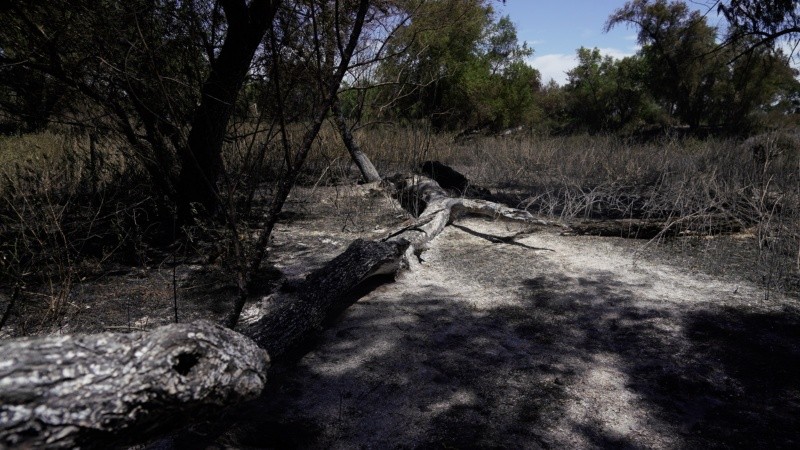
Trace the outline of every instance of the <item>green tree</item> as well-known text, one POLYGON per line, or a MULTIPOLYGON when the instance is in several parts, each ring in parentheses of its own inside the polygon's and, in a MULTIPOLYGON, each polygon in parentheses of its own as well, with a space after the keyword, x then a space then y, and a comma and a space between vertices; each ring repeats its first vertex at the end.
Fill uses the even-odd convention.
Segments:
POLYGON ((386 61, 381 68, 381 81, 398 81, 396 88, 387 95, 401 99, 396 103, 398 115, 410 119, 429 118, 435 127, 440 128, 463 121, 469 110, 466 92, 461 83, 471 68, 474 72, 476 62, 474 56, 483 31, 489 25, 489 10, 481 0, 444 0, 425 2, 409 2, 408 8, 414 11, 414 19, 400 30, 389 52, 399 56, 386 61))
POLYGON ((546 132, 553 132, 558 133, 565 129, 569 124, 570 119, 568 111, 568 95, 565 88, 558 85, 554 80, 551 80, 534 93, 534 103, 532 121, 539 130, 546 132))
POLYGON ((577 52, 579 64, 568 72, 568 82, 564 90, 567 96, 567 111, 572 123, 571 128, 576 129, 581 128, 593 131, 605 131, 618 130, 624 127, 635 127, 640 125, 650 98, 644 85, 646 67, 642 57, 637 56, 616 60, 608 56, 603 57, 597 48, 590 50, 582 47, 577 52))
POLYGON ((564 89, 568 94, 568 112, 572 119, 582 127, 597 131, 610 128, 610 117, 609 112, 611 108, 610 102, 613 88, 613 68, 614 64, 612 58, 602 56, 597 48, 592 50, 582 47, 577 51, 578 65, 568 72, 568 82, 564 89))
POLYGON ((715 52, 716 30, 708 25, 704 17, 697 11, 691 11, 685 3, 662 0, 635 0, 627 3, 611 15, 606 25, 607 31, 623 22, 638 26, 638 41, 642 47, 640 52, 648 68, 647 81, 648 89, 667 112, 684 124, 696 129, 709 114, 710 96, 724 66, 715 52))
POLYGON ((796 78, 798 72, 790 66, 789 57, 778 50, 763 46, 753 46, 752 40, 744 40, 725 50, 727 55, 738 55, 728 66, 725 79, 719 82, 713 95, 713 116, 709 121, 735 133, 747 133, 758 127, 768 125, 764 122, 766 112, 777 109, 783 103, 784 113, 792 112, 793 108, 783 102, 800 92, 800 85, 796 78))
POLYGON ((531 56, 533 52, 526 44, 519 44, 515 27, 508 16, 490 24, 476 54, 475 63, 467 74, 466 81, 469 102, 472 113, 469 119, 471 125, 488 126, 495 130, 511 126, 530 122, 534 105, 534 93, 540 89, 540 75, 538 71, 527 64, 525 58, 531 56))
MULTIPOLYGON (((679 124, 684 124, 696 129, 702 126, 739 133, 748 131, 757 125, 766 108, 797 91, 794 71, 790 66, 788 57, 771 46, 765 45, 759 34, 742 35, 740 28, 732 28, 724 46, 719 45, 717 32, 698 11, 691 11, 684 2, 661 0, 634 0, 613 13, 606 25, 609 29, 621 23, 630 23, 638 28, 641 47, 639 54, 646 69, 643 78, 647 90, 665 112, 679 124)), ((764 11, 777 11, 777 3, 765 2, 763 8, 745 1, 730 3, 739 7, 747 5, 754 18, 771 33, 787 23, 778 19, 764 11)))
POLYGON ((796 0, 731 0, 719 2, 718 11, 724 14, 731 26, 732 32, 729 40, 734 41, 745 39, 750 43, 743 51, 749 51, 758 47, 765 46, 773 47, 777 41, 783 38, 800 33, 800 3, 796 0))
POLYGON ((525 64, 524 59, 532 54, 532 50, 518 42, 515 27, 508 17, 497 18, 488 0, 433 0, 428 2, 410 1, 405 6, 413 12, 411 21, 400 29, 388 52, 397 56, 382 62, 376 81, 383 84, 392 83, 391 89, 383 89, 377 100, 384 104, 393 103, 392 113, 397 117, 411 120, 426 119, 437 129, 451 129, 459 127, 490 126, 497 128, 521 122, 530 110, 534 92, 539 86, 539 73, 525 64))

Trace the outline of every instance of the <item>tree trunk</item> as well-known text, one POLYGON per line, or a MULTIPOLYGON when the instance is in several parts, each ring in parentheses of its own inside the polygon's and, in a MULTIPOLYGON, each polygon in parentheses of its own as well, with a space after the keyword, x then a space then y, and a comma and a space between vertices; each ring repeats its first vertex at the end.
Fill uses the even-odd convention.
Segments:
POLYGON ((273 359, 279 359, 288 353, 323 327, 324 323, 336 316, 349 306, 354 299, 348 295, 369 278, 381 274, 389 275, 394 274, 400 269, 403 256, 409 245, 407 241, 376 242, 357 239, 341 254, 329 262, 323 267, 313 272, 300 283, 290 288, 291 292, 278 297, 264 316, 242 332, 267 351, 273 359))
POLYGON ((212 63, 210 73, 202 88, 200 104, 195 112, 188 138, 188 148, 180 153, 182 166, 178 182, 179 215, 185 220, 190 216, 190 203, 200 203, 209 214, 215 214, 219 206, 217 182, 222 170, 221 151, 226 130, 239 92, 246 77, 256 51, 275 15, 279 4, 279 0, 255 0, 247 7, 243 1, 222 1, 228 23, 227 33, 218 57, 212 63))
POLYGON ((436 237, 455 216, 465 212, 549 225, 525 212, 487 201, 453 198, 433 180, 418 176, 396 178, 387 184, 402 196, 415 197, 424 207, 418 219, 377 241, 356 240, 341 254, 300 282, 290 283, 276 296, 262 317, 238 333, 207 322, 165 326, 148 333, 83 335, 13 340, 0 345, 0 354, 14 356, 0 362, 0 446, 61 448, 72 447, 102 447, 154 437, 187 421, 257 395, 264 387, 269 362, 284 358, 356 300, 354 293, 368 280, 378 275, 392 276, 411 263, 428 242, 436 237))
POLYGON ((109 333, 10 340, 0 346, 0 447, 49 448, 103 447, 146 438, 176 427, 186 421, 211 416, 221 407, 258 396, 265 384, 269 359, 266 352, 241 335, 205 320, 193 323, 164 326, 148 333, 109 333))
POLYGON ((347 125, 340 104, 338 97, 332 106, 333 117, 345 145, 353 161, 356 165, 361 173, 363 180, 368 183, 381 181, 381 177, 376 169, 365 153, 360 149, 347 125))

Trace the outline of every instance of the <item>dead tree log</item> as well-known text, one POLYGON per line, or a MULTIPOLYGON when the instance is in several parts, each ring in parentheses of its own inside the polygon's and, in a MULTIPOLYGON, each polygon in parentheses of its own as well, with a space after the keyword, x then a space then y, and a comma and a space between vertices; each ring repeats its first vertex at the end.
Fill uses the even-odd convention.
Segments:
POLYGON ((433 239, 450 223, 462 214, 472 214, 546 226, 556 226, 563 227, 563 225, 537 218, 528 212, 485 200, 453 197, 436 182, 426 177, 418 176, 396 177, 386 180, 398 194, 401 203, 408 209, 414 211, 421 211, 414 222, 392 233, 383 240, 389 241, 401 239, 410 242, 412 248, 418 251, 423 250, 428 242, 433 239))
POLYGON ((60 448, 69 447, 105 447, 112 443, 142 440, 180 425, 178 418, 193 419, 203 414, 257 395, 265 385, 268 362, 285 356, 350 304, 353 290, 375 275, 392 275, 412 261, 413 253, 418 253, 461 213, 471 213, 551 226, 523 211, 486 201, 452 197, 433 180, 418 176, 396 178, 385 185, 422 205, 421 214, 410 223, 378 241, 356 240, 340 255, 299 282, 291 283, 275 298, 262 317, 238 333, 204 322, 166 326, 149 333, 83 335, 13 340, 0 345, 0 446, 60 448))
POLYGON ((370 277, 382 274, 394 274, 399 270, 402 258, 409 245, 408 241, 377 242, 357 239, 344 252, 329 262, 323 267, 313 272, 295 286, 289 286, 291 292, 278 296, 262 317, 242 332, 252 339, 261 347, 267 350, 273 359, 279 359, 315 332, 321 329, 326 321, 339 313, 348 306, 348 294, 370 277))
POLYGON ((438 183, 440 187, 448 191, 452 191, 459 196, 464 196, 476 198, 486 199, 492 194, 486 189, 472 184, 467 177, 450 167, 438 161, 426 161, 421 164, 420 168, 421 174, 432 179, 438 183))
POLYGON ((409 255, 425 250, 427 244, 460 214, 467 213, 543 225, 554 225, 536 218, 527 212, 487 201, 452 197, 433 180, 419 176, 397 177, 386 183, 388 188, 407 198, 412 197, 424 208, 418 218, 394 231, 379 241, 356 240, 341 254, 301 281, 288 286, 289 292, 276 296, 263 316, 241 331, 268 352, 273 360, 279 359, 315 331, 321 329, 325 322, 338 314, 349 305, 348 295, 370 278, 377 275, 395 275, 400 269, 409 266, 409 255))
POLYGON ((736 233, 745 229, 749 224, 743 220, 724 214, 695 214, 668 220, 664 219, 629 219, 607 220, 581 221, 570 224, 571 234, 617 237, 641 239, 650 239, 668 237, 698 235, 715 235, 736 233))
POLYGON ((258 396, 264 387, 269 360, 267 353, 242 335, 206 321, 165 326, 148 333, 115 333, 18 339, 0 343, 0 447, 47 448, 105 447, 122 442, 142 439, 179 426, 184 421, 205 417, 225 406, 258 396))

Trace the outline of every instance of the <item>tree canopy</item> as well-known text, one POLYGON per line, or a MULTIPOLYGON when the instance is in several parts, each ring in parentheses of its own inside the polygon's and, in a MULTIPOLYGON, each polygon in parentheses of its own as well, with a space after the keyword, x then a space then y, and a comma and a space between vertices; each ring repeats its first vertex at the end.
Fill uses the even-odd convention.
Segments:
POLYGON ((731 0, 727 2, 720 2, 718 9, 727 18, 733 29, 734 38, 752 38, 753 46, 772 45, 780 38, 800 33, 800 3, 796 0, 731 0))
POLYGON ((436 129, 451 129, 480 126, 499 128, 523 123, 533 104, 532 98, 539 85, 539 73, 524 61, 534 52, 526 44, 518 42, 515 26, 508 17, 497 17, 491 3, 485 0, 443 0, 424 2, 410 2, 406 7, 414 10, 413 19, 400 29, 388 52, 398 56, 382 63, 377 75, 376 84, 390 85, 377 96, 377 102, 392 103, 393 107, 388 111, 391 116, 408 120, 429 120, 436 129))

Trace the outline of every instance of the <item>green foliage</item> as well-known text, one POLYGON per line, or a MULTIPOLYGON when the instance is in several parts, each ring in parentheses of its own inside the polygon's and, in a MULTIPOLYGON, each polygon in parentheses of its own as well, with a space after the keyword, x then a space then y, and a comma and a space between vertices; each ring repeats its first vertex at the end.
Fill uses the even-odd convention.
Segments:
POLYGON ((649 90, 662 107, 683 123, 696 129, 709 114, 710 97, 715 83, 725 68, 713 51, 715 47, 715 30, 707 24, 704 17, 697 11, 691 12, 685 3, 679 2, 636 0, 628 3, 609 18, 607 28, 623 22, 633 23, 639 27, 639 42, 642 46, 640 53, 645 60, 648 68, 646 81, 649 90))
POLYGON ((773 46, 778 38, 789 35, 800 33, 800 4, 795 0, 731 0, 727 2, 720 2, 718 10, 725 15, 732 28, 733 34, 736 38, 757 38, 750 43, 755 47, 764 45, 773 46))
MULTIPOLYGON (((366 52, 376 43, 387 44, 383 55, 369 74, 352 78, 338 96, 346 116, 406 121, 426 120, 436 129, 486 128, 496 130, 521 124, 547 130, 630 131, 649 125, 746 132, 769 122, 786 121, 797 108, 800 89, 786 55, 764 43, 764 38, 793 31, 798 2, 733 0, 722 3, 721 9, 733 24, 727 36, 721 36, 705 17, 678 0, 632 0, 609 16, 606 28, 627 24, 636 27, 641 48, 633 57, 616 60, 584 47, 577 51, 579 65, 570 72, 566 87, 542 86, 539 73, 525 62, 534 51, 518 40, 516 28, 509 17, 497 17, 490 0, 376 0, 372 5, 389 19, 359 49, 366 52)), ((85 125, 125 136, 154 178, 175 179, 198 106, 229 29, 223 10, 211 0, 65 1, 43 3, 10 0, 0 10, 0 133, 39 130, 53 118, 70 122, 85 120, 85 125)), ((304 12, 311 2, 284 3, 261 44, 236 100, 233 118, 245 122, 255 112, 266 118, 281 117, 284 123, 307 121, 320 100, 319 73, 332 71, 338 43, 332 38, 315 41, 314 35, 337 36, 333 2, 319 2, 315 21, 304 12)), ((353 2, 342 2, 340 8, 353 9, 353 2)))
POLYGON ((570 72, 566 87, 541 86, 539 73, 524 62, 533 50, 518 42, 514 24, 506 17, 496 18, 490 4, 483 0, 434 0, 426 2, 415 1, 404 3, 413 16, 390 44, 392 53, 399 55, 383 62, 373 83, 391 84, 364 103, 382 105, 381 117, 392 119, 429 120, 435 129, 479 128, 499 129, 522 124, 545 130, 632 131, 653 125, 661 127, 685 126, 693 130, 742 133, 762 127, 769 112, 774 119, 778 107, 788 112, 798 91, 794 74, 785 55, 769 47, 752 50, 758 39, 732 41, 735 45, 722 46, 717 29, 709 25, 706 18, 683 2, 666 0, 632 0, 612 14, 605 26, 610 29, 623 23, 636 26, 641 47, 636 55, 619 60, 602 56, 599 51, 582 48, 577 51, 579 65, 570 72), (747 51, 747 57, 736 57, 747 51))
MULTIPOLYGON (((738 58, 729 65, 724 79, 720 80, 713 95, 714 107, 709 118, 709 122, 723 124, 726 128, 745 133, 753 131, 759 127, 774 121, 774 117, 768 119, 767 114, 771 112, 779 115, 794 114, 790 101, 800 90, 800 85, 795 77, 798 73, 788 65, 788 58, 779 51, 771 50, 765 47, 758 47, 738 58)), ((749 44, 742 42, 730 49, 730 53, 735 53, 749 44)))
POLYGON ((615 130, 638 123, 641 119, 647 100, 643 82, 646 69, 642 57, 633 57, 616 60, 608 56, 603 57, 598 49, 579 48, 578 53, 579 65, 568 73, 569 81, 565 89, 568 95, 568 103, 567 108, 569 116, 574 122, 572 128, 582 128, 592 131, 602 131, 615 130))
POLYGON ((797 83, 787 58, 778 51, 764 47, 748 53, 746 58, 737 57, 757 46, 754 41, 729 39, 734 45, 720 46, 716 29, 708 25, 706 18, 697 11, 691 11, 685 3, 679 1, 655 0, 633 0, 613 13, 606 25, 608 29, 622 23, 632 24, 638 28, 638 37, 641 48, 637 55, 641 60, 639 68, 634 69, 630 84, 636 84, 638 76, 648 96, 657 104, 659 109, 677 125, 686 125, 693 129, 727 130, 739 133, 758 127, 760 116, 758 112, 779 99, 797 91, 797 83))
POLYGON ((412 21, 401 29, 388 52, 399 56, 382 62, 377 82, 400 82, 393 88, 384 90, 380 97, 385 104, 396 98, 391 114, 396 117, 414 120, 427 118, 436 129, 452 129, 462 127, 489 126, 496 129, 529 121, 533 105, 533 96, 539 85, 539 73, 523 61, 532 54, 532 49, 518 43, 516 29, 508 17, 496 18, 493 10, 486 0, 438 0, 426 2, 410 2, 408 7, 414 11, 412 21))

